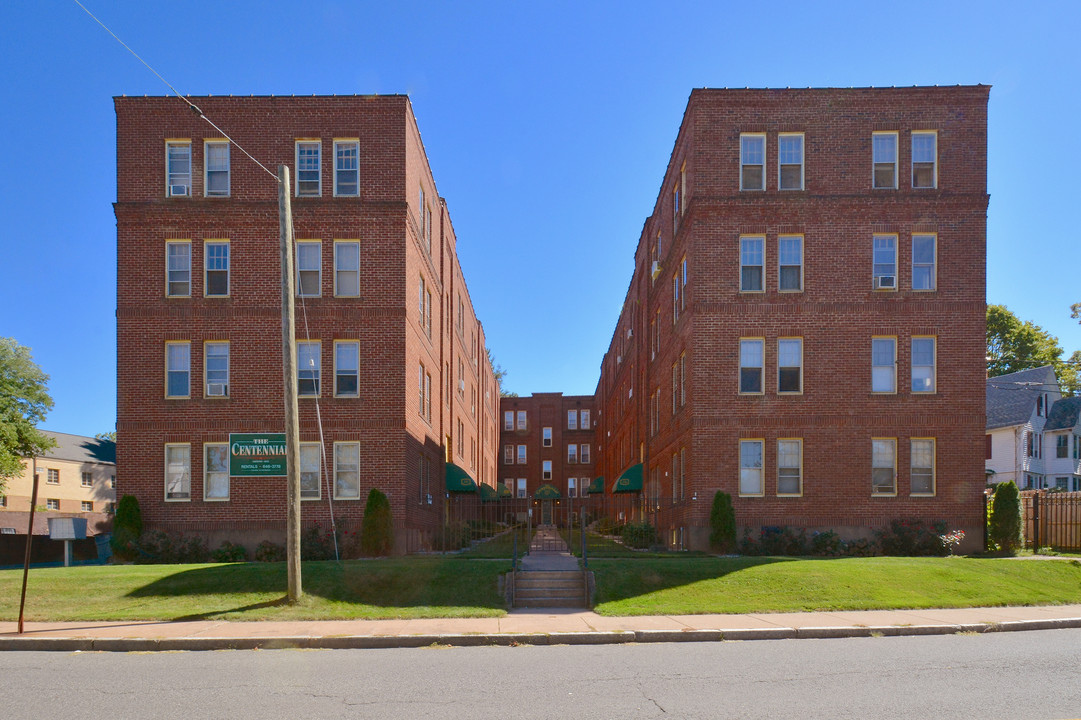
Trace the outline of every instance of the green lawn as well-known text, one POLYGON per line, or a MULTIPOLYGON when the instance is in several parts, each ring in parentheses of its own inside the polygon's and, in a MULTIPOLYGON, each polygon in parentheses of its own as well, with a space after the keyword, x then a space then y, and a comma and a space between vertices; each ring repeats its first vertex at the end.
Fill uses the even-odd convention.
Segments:
POLYGON ((596 612, 605 615, 618 616, 666 614, 734 613, 1056 604, 1081 603, 1081 562, 1066 560, 1030 560, 955 558, 904 558, 890 557, 815 559, 755 557, 603 560, 589 561, 596 578, 596 612))
MULTIPOLYGON (((506 560, 432 556, 303 564, 304 601, 296 606, 283 605, 286 571, 283 563, 101 566, 31 570, 27 607, 28 620, 149 620, 226 619, 230 620, 351 619, 501 616, 506 610, 498 589, 499 576, 510 567, 506 560)), ((596 572, 597 613, 614 615, 732 613, 1081 603, 1081 561, 965 558, 882 558, 802 559, 785 558, 651 557, 590 559, 590 568, 596 572)), ((0 620, 17 619, 21 570, 0 570, 0 620)))

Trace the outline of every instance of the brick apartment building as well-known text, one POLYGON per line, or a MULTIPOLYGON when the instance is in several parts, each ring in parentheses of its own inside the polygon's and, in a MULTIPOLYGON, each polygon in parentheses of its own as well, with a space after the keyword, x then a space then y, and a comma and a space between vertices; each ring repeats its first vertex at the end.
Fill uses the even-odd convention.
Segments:
POLYGON ((559 392, 535 393, 527 397, 507 397, 500 400, 501 421, 500 444, 502 451, 497 472, 503 485, 513 499, 533 501, 535 521, 545 524, 565 520, 565 513, 574 511, 574 500, 586 496, 594 479, 595 443, 593 430, 596 420, 593 396, 564 396, 559 392))
MULTIPOLYGON (((272 171, 279 163, 291 166, 295 232, 303 522, 356 530, 370 487, 389 495, 401 550, 423 547, 442 520, 445 477, 462 475, 492 485, 496 480, 498 388, 456 253, 456 239, 444 200, 438 194, 408 97, 400 96, 345 97, 205 97, 192 102, 272 171)), ((286 490, 283 478, 233 476, 228 465, 230 433, 283 433, 280 332, 280 271, 276 180, 174 97, 116 97, 117 123, 117 231, 118 465, 124 468, 120 492, 138 496, 147 526, 201 534, 213 544, 224 538, 254 542, 284 537, 286 490)))
POLYGON ((661 536, 687 538, 692 549, 706 546, 710 503, 717 489, 732 494, 737 523, 743 529, 785 525, 860 535, 895 518, 942 519, 978 538, 982 524, 985 318, 986 130, 988 86, 961 87, 770 90, 693 90, 653 210, 644 224, 634 257, 635 269, 596 387, 596 472, 612 483, 625 474, 646 478, 642 499, 673 498, 683 509, 661 536))

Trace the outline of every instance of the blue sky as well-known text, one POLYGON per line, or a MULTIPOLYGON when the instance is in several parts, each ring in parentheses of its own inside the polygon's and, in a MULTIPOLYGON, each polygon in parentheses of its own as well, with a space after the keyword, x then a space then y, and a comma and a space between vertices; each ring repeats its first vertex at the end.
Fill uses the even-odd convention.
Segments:
MULTIPOLYGON (((1081 4, 1075 2, 795 3, 752 3, 424 2, 127 2, 84 0, 84 4, 184 94, 312 94, 409 93, 441 196, 447 197, 472 298, 510 391, 591 394, 631 274, 634 247, 658 189, 691 88, 991 84, 989 138, 988 297, 1058 336, 1067 354, 1081 347, 1081 325, 1069 318, 1069 304, 1081 300, 1081 243, 1072 234, 1081 133, 1072 126, 1081 113, 1076 46, 1081 4)), ((115 134, 113 95, 167 94, 160 82, 70 0, 15 1, 0 2, 0 42, 6 62, 0 120, 8 145, 0 175, 0 206, 5 222, 0 240, 0 333, 32 348, 57 404, 43 427, 82 435, 112 429, 115 422, 115 134)))

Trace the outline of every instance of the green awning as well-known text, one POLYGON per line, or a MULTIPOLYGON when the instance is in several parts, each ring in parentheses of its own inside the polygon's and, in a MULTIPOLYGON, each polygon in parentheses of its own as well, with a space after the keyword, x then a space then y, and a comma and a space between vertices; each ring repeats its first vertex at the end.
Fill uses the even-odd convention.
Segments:
POLYGON ((479 486, 482 503, 483 502, 493 501, 498 499, 498 490, 494 487, 483 483, 479 486))
POLYGON ((497 496, 499 499, 508 498, 512 497, 512 493, 510 489, 504 484, 500 483, 497 487, 497 496))
POLYGON ((558 489, 556 489, 552 484, 546 484, 537 489, 537 490, 534 494, 534 498, 545 500, 560 499, 562 496, 558 489))
POLYGON ((640 492, 643 487, 643 464, 639 463, 631 466, 622 473, 613 485, 612 492, 617 493, 640 492))
POLYGON ((604 494, 605 477, 601 476, 600 477, 594 478, 586 491, 589 494, 604 494))
POLYGON ((465 470, 454 464, 448 462, 446 465, 446 488, 448 492, 463 493, 473 493, 477 492, 477 486, 475 482, 465 470))

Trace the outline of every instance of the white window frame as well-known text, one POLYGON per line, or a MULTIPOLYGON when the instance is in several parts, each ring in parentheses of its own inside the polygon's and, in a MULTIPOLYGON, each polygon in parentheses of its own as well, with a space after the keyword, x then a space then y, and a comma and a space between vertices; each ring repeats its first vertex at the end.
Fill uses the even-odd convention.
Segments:
POLYGON ((304 501, 321 499, 322 476, 322 445, 318 442, 300 442, 300 467, 298 471, 301 479, 300 500, 304 501), (309 489, 304 488, 304 476, 314 474, 315 488, 314 493, 309 489))
POLYGON ((81 501, 81 512, 93 512, 93 501, 87 501, 83 500, 85 501, 81 501))
POLYGON ((165 443, 164 448, 164 502, 191 502, 191 462, 190 443, 165 443), (177 452, 181 455, 170 463, 170 452, 177 452), (175 477, 175 481, 171 480, 178 470, 180 474, 179 477, 175 477))
POLYGON ((682 305, 681 300, 679 276, 678 274, 672 274, 672 316, 673 324, 678 322, 682 305))
POLYGON ((937 290, 937 252, 938 248, 937 233, 913 233, 911 239, 911 272, 912 290, 919 292, 932 292, 937 290), (931 257, 930 262, 922 261, 917 263, 917 239, 929 239, 931 244, 931 257), (929 269, 929 285, 925 287, 917 287, 917 270, 929 269))
POLYGON ((777 343, 777 393, 783 395, 794 395, 803 394, 803 339, 799 337, 779 337, 777 343), (782 370, 795 368, 798 373, 798 389, 792 390, 783 390, 781 380, 782 370), (787 356, 794 344, 796 346, 798 357, 794 358, 787 356), (790 363, 793 359, 797 361, 796 365, 782 363, 790 363))
POLYGON ((230 500, 230 480, 229 447, 228 443, 210 442, 203 444, 203 500, 207 502, 221 502, 230 500), (210 468, 210 462, 211 449, 224 450, 224 469, 213 473, 210 468), (223 484, 224 494, 212 494, 211 489, 213 482, 212 476, 218 476, 223 477, 223 484))
POLYGON ((937 131, 929 130, 923 131, 912 131, 910 140, 911 158, 911 166, 912 170, 911 177, 912 185, 913 189, 936 189, 938 176, 938 154, 937 131), (932 142, 933 159, 930 161, 932 174, 931 185, 917 184, 916 180, 917 176, 917 164, 922 165, 928 164, 927 161, 920 161, 918 164, 916 159, 917 153, 916 142, 918 138, 924 138, 929 137, 932 142))
POLYGON ((578 497, 577 492, 577 478, 572 477, 567 479, 567 494, 569 498, 574 498, 578 497))
POLYGON ((874 496, 897 496, 897 465, 896 438, 872 437, 871 476, 872 484, 870 493, 874 496), (886 485, 875 478, 875 470, 890 470, 891 484, 889 490, 882 490, 886 485), (882 464, 881 456, 888 448, 890 455, 890 465, 882 464), (876 453, 881 449, 880 457, 876 459, 876 453))
POLYGON ((547 426, 542 428, 542 447, 552 447, 553 441, 553 428, 547 426))
POLYGON ((766 288, 765 281, 766 251, 766 236, 759 234, 748 234, 739 236, 740 245, 739 250, 739 289, 740 293, 764 293, 766 288), (752 287, 746 287, 744 273, 744 268, 749 269, 757 268, 760 287, 756 289, 752 287))
MULTIPOLYGON (((897 340, 896 336, 872 336, 871 353, 871 392, 874 394, 896 394, 897 390, 897 340), (881 363, 876 364, 876 360, 882 359, 875 357, 875 349, 876 342, 883 343, 888 341, 892 349, 892 357, 891 362, 887 364, 881 363), (876 389, 876 380, 875 382, 876 369, 882 370, 888 368, 889 372, 890 384, 890 389, 876 389)), ((881 372, 877 373, 881 376, 881 372)))
POLYGON ((190 298, 192 283, 192 252, 190 240, 168 240, 166 244, 165 282, 166 298, 190 298), (186 251, 186 257, 171 254, 174 248, 179 249, 183 247, 186 251), (186 286, 186 292, 172 292, 174 284, 186 286), (186 260, 186 267, 181 267, 178 263, 174 268, 174 260, 186 260), (175 273, 178 277, 182 274, 186 275, 186 279, 173 279, 175 273))
POLYGON ((800 191, 805 189, 805 142, 804 133, 778 133, 777 139, 778 145, 778 183, 777 187, 779 191, 800 191), (784 146, 786 141, 799 140, 799 162, 784 162, 784 146), (798 164, 799 170, 799 182, 798 187, 785 187, 783 183, 784 169, 798 164))
MULTIPOLYGON (((93 474, 89 472, 81 472, 81 487, 88 488, 93 488, 93 474)), ((1066 436, 1060 436, 1067 439, 1069 438, 1066 436)))
POLYGON ((360 500, 360 443, 351 441, 335 441, 334 446, 333 472, 334 476, 334 500, 360 500), (356 459, 355 471, 356 475, 356 494, 352 495, 341 492, 341 475, 349 471, 347 464, 342 470, 343 460, 340 455, 346 451, 354 451, 356 459))
POLYGON ((578 430, 578 410, 567 410, 567 430, 578 430))
POLYGON ((360 343, 358 339, 342 339, 334 341, 334 397, 341 398, 359 398, 359 366, 360 362, 359 349, 360 343), (339 384, 341 379, 350 377, 354 377, 355 390, 351 392, 342 392, 339 384), (342 351, 348 352, 351 347, 354 357, 342 359, 342 351), (352 360, 353 368, 348 367, 348 363, 343 361, 352 360))
POLYGON ((569 443, 567 446, 567 464, 578 464, 578 445, 575 443, 569 443))
POLYGON ((542 463, 542 480, 552 480, 552 460, 543 460, 542 463))
POLYGON ((46 509, 52 511, 60 511, 60 503, 59 499, 50 498, 46 500, 46 509))
POLYGON ((207 298, 222 298, 229 297, 231 289, 231 245, 229 239, 205 239, 203 253, 204 257, 203 262, 204 275, 203 280, 203 296, 207 298), (211 273, 225 273, 225 284, 224 293, 210 293, 211 273), (212 249, 224 248, 224 255, 212 259, 212 249), (212 267, 212 265, 223 265, 220 267, 212 267))
POLYGON ((230 144, 228 140, 222 139, 218 140, 204 140, 204 197, 229 197, 231 193, 231 173, 230 144), (211 148, 217 148, 224 147, 224 167, 211 168, 211 148), (211 191, 212 172, 224 176, 224 191, 211 191))
POLYGON ((504 464, 514 464, 515 460, 515 448, 514 444, 504 444, 504 453, 503 460, 504 464))
POLYGON ((190 398, 191 392, 191 342, 186 340, 165 341, 165 398, 170 399, 185 399, 190 398), (185 383, 186 389, 183 394, 170 394, 170 374, 181 374, 185 374, 185 383), (171 355, 170 348, 183 348, 185 353, 184 357, 171 355))
POLYGON ((872 189, 898 189, 899 144, 899 135, 897 131, 884 131, 880 132, 872 132, 872 189), (888 165, 892 170, 892 184, 886 185, 878 185, 878 173, 880 169, 885 170, 888 165), (892 161, 887 159, 881 159, 880 150, 886 151, 891 148, 880 146, 879 139, 883 140, 892 139, 892 161))
POLYGON ((685 255, 681 260, 680 267, 680 309, 682 312, 685 308, 686 302, 687 270, 687 259, 685 255))
POLYGON ((335 297, 360 297, 360 240, 342 239, 333 241, 334 265, 334 286, 333 291, 335 297), (356 269, 343 267, 346 260, 351 259, 346 257, 349 252, 355 252, 356 269), (353 275, 355 292, 349 292, 342 288, 346 283, 346 279, 349 275, 353 275))
POLYGON ((514 411, 508 410, 504 412, 504 431, 514 431, 514 411))
POLYGON ((591 461, 591 445, 588 443, 579 443, 579 461, 583 464, 589 464, 591 461))
POLYGON ((911 437, 910 442, 910 495, 916 497, 932 497, 936 495, 936 485, 937 443, 934 437, 911 437), (917 453, 916 447, 918 443, 930 445, 930 467, 921 466, 917 468, 915 461, 917 453), (926 477, 929 481, 929 490, 916 490, 917 470, 926 471, 921 473, 920 477, 926 477))
POLYGON ((777 495, 781 497, 799 497, 803 495, 803 438, 787 438, 777 438, 777 495), (796 482, 796 491, 782 491, 782 481, 792 481, 793 477, 796 482), (791 445, 795 445, 795 465, 791 465, 791 458, 791 445), (786 444, 789 448, 785 449, 786 444))
POLYGON ((579 425, 580 429, 585 430, 589 430, 591 427, 591 413, 589 409, 584 409, 579 412, 581 417, 579 425))
MULTIPOLYGON (((321 240, 297 240, 296 245, 296 297, 320 297, 322 286, 322 265, 321 240), (302 263, 302 248, 309 251, 314 247, 315 255, 315 267, 305 266, 302 263), (315 292, 305 292, 303 280, 306 274, 315 273, 315 292)), ((310 258, 306 259, 310 262, 310 258)))
POLYGON ((739 374, 737 379, 739 395, 763 395, 765 391, 764 380, 765 356, 765 339, 761 337, 740 337, 739 342, 739 374), (759 390, 744 390, 743 375, 744 369, 757 369, 759 390), (744 351, 746 345, 748 349, 756 344, 759 349, 760 362, 756 365, 744 364, 746 357, 744 351))
MULTIPOLYGON (((165 176, 166 182, 165 191, 166 197, 192 197, 192 156, 190 139, 167 139, 165 143, 166 147, 166 157, 165 176), (180 150, 185 148, 187 157, 187 170, 173 171, 174 158, 172 154, 173 149, 180 150), (174 188, 183 187, 183 192, 174 192, 174 188)), ((182 160, 180 156, 175 160, 182 160)))
POLYGON ((740 472, 739 479, 739 497, 759 497, 764 495, 764 438, 739 438, 738 455, 740 472), (754 460, 753 456, 745 456, 744 451, 754 445, 758 446, 758 466, 753 465, 754 460), (750 484, 755 481, 756 476, 757 490, 750 484))
POLYGON ((517 430, 526 430, 528 426, 527 411, 519 410, 517 413, 517 430))
POLYGON ((800 234, 783 234, 778 236, 778 268, 777 289, 778 293, 787 293, 802 292, 804 279, 803 260, 803 244, 804 236, 800 234), (784 269, 797 267, 798 281, 796 288, 784 288, 784 269), (793 245, 796 256, 796 262, 792 263, 793 245))
POLYGON ((517 499, 523 499, 527 497, 527 483, 526 478, 517 478, 516 495, 517 499))
POLYGON ((297 341, 297 391, 298 397, 319 397, 321 393, 321 340, 297 341), (314 347, 314 369, 304 367, 301 347, 314 347), (312 381, 314 385, 314 392, 303 392, 301 388, 302 380, 312 381), (304 379, 303 372, 314 373, 309 377, 304 379))
POLYGON ((527 446, 524 444, 518 444, 516 458, 517 464, 527 464, 527 446))
POLYGON ((322 140, 317 138, 304 138, 295 140, 295 197, 321 197, 322 192, 321 181, 321 156, 322 140), (305 154, 304 167, 302 167, 301 160, 302 148, 309 150, 314 149, 314 158, 305 154), (311 159, 314 159, 314 168, 310 167, 311 159), (311 186, 314 181, 314 191, 311 186), (314 172, 314 179, 311 177, 314 172))
POLYGON ((897 290, 898 282, 898 235, 894 233, 874 233, 872 239, 872 286, 874 290, 893 292, 897 290), (883 284, 878 278, 893 277, 892 287, 883 284), (881 253, 892 252, 892 260, 887 262, 881 253))
POLYGON ((766 180, 766 133, 740 133, 740 177, 739 179, 741 191, 764 191, 767 185, 766 180), (760 167, 761 171, 761 181, 760 186, 755 187, 749 186, 744 183, 744 172, 746 168, 754 166, 760 167), (761 148, 761 162, 748 162, 746 141, 755 141, 760 142, 761 148))
POLYGON ((937 390, 937 336, 916 335, 911 337, 910 344, 911 390, 912 394, 935 394, 937 390), (924 343, 929 342, 931 351, 930 364, 923 362, 917 364, 916 351, 917 342, 924 343), (927 381, 924 389, 917 389, 917 368, 928 370, 928 377, 920 379, 927 381))
MULTIPOLYGON (((333 196, 338 197, 359 197, 359 139, 335 139, 333 143, 334 159, 334 173, 333 196), (355 189, 351 192, 343 191, 341 186, 351 184, 343 182, 343 176, 350 173, 354 176, 352 183, 355 189), (348 156, 343 156, 342 151, 347 150, 351 147, 352 151, 352 167, 343 167, 343 160, 349 161, 348 156)), ((346 165, 351 164, 346 161, 346 165)))
POLYGON ((60 483, 59 474, 59 469, 53 468, 48 468, 46 471, 46 483, 49 484, 57 485, 60 483))
POLYGON ((226 399, 230 397, 231 353, 230 341, 226 340, 208 340, 203 342, 203 383, 204 397, 208 399, 226 399), (224 369, 219 367, 211 368, 212 353, 218 360, 224 355, 224 369), (221 385, 222 392, 211 394, 211 385, 221 385), (220 353, 223 348, 225 353, 220 353))

